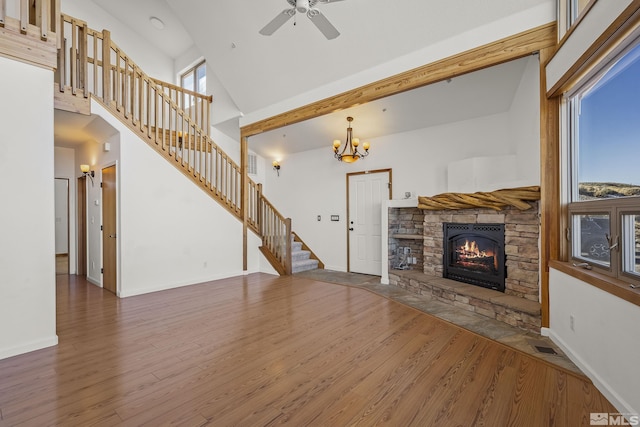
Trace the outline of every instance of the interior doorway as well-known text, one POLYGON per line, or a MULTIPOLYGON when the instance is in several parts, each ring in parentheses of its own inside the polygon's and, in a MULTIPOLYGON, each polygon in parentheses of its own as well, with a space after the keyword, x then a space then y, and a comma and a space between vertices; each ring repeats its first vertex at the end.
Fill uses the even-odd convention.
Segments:
POLYGON ((347 174, 347 198, 348 202, 347 211, 348 225, 347 230, 348 236, 347 243, 348 261, 347 270, 351 272, 375 275, 380 276, 382 271, 382 239, 387 237, 382 235, 381 212, 383 201, 391 199, 392 189, 391 169, 386 169, 347 174))
POLYGON ((103 288, 117 295, 117 223, 116 219, 117 209, 116 164, 102 169, 102 203, 103 231, 103 288))
POLYGON ((69 180, 65 178, 55 178, 55 245, 56 267, 56 274, 69 274, 69 180))

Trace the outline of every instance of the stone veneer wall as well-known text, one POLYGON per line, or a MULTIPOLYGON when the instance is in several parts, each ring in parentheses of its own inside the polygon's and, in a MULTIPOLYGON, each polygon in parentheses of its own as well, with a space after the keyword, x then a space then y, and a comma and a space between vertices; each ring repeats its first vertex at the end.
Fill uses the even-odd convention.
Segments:
POLYGON ((410 266, 411 270, 423 271, 423 246, 424 224, 424 214, 423 210, 416 208, 391 208, 389 211, 388 225, 389 241, 389 265, 393 266, 397 259, 398 253, 398 248, 408 247, 411 248, 411 256, 416 258, 416 263, 410 266))
POLYGON ((448 210, 438 211, 432 211, 424 210, 424 226, 423 273, 441 278, 443 274, 443 222, 460 223, 505 223, 505 247, 507 274, 505 286, 505 294, 516 296, 533 301, 539 301, 539 237, 540 223, 538 202, 532 202, 531 209, 523 211, 510 207, 500 211, 495 211, 491 209, 472 209, 453 211, 448 210))

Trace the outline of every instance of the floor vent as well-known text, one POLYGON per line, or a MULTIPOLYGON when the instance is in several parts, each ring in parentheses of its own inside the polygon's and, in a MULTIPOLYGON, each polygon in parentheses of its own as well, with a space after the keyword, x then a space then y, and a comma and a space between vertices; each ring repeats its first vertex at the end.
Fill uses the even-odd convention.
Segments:
POLYGON ((538 352, 547 354, 556 355, 558 354, 553 348, 544 346, 534 346, 538 352))
POLYGON ((554 348, 549 345, 549 343, 543 340, 535 340, 531 339, 526 341, 528 341, 528 342, 537 352, 552 355, 557 355, 559 354, 554 348))

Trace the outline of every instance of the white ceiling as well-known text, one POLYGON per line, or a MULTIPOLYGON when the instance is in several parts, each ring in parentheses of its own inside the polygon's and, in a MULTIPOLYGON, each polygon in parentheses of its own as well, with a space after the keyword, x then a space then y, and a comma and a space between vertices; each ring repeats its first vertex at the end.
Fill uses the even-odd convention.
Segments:
POLYGON ((85 115, 72 113, 56 109, 54 112, 54 145, 60 147, 73 148, 88 141, 103 141, 117 133, 117 130, 110 125, 99 116, 93 115, 85 115))
POLYGON ((352 125, 354 137, 359 137, 361 141, 409 131, 508 111, 520 82, 529 58, 523 58, 441 82, 310 120, 260 134, 249 138, 249 148, 266 159, 280 159, 289 154, 324 147, 330 147, 334 139, 345 140, 347 124, 346 116, 354 117, 352 125))
POLYGON ((548 0, 458 0, 452 1, 430 0, 346 0, 316 5, 341 33, 337 39, 327 40, 305 15, 298 14, 271 36, 260 35, 258 31, 276 15, 290 6, 287 0, 240 1, 236 0, 92 0, 170 56, 176 58, 194 43, 241 112, 250 113, 321 86, 356 74, 377 65, 391 61, 435 43, 542 4, 553 3, 548 0), (148 22, 152 15, 165 21, 165 29, 159 31, 148 22))
MULTIPOLYGON (((297 15, 271 36, 262 36, 257 32, 278 13, 290 7, 286 0, 239 1, 235 0, 92 0, 172 58, 176 58, 194 45, 207 58, 208 68, 222 84, 239 111, 251 112, 265 107, 419 50, 433 43, 550 1, 546 0, 465 0, 447 1, 425 0, 346 0, 317 6, 342 34, 336 39, 328 41, 304 15, 297 15), (153 15, 166 23, 163 30, 155 29, 148 20, 153 15)), ((377 137, 502 111, 508 108, 524 68, 523 62, 519 61, 454 79, 451 83, 444 82, 250 138, 250 148, 267 158, 330 145, 333 138, 345 139, 347 114, 354 117, 353 129, 360 139, 377 137)), ((228 134, 237 136, 237 119, 220 126, 228 134)))
MULTIPOLYGON (((189 33, 240 111, 247 113, 261 109, 318 87, 347 77, 421 49, 436 42, 482 26, 518 12, 550 1, 546 0, 457 0, 453 1, 431 0, 347 0, 317 6, 342 34, 334 40, 327 40, 304 15, 297 15, 271 36, 262 36, 257 32, 277 14, 290 7, 286 0, 239 1, 235 0, 165 0, 189 33)), ((113 0, 95 0, 107 3, 113 0)))

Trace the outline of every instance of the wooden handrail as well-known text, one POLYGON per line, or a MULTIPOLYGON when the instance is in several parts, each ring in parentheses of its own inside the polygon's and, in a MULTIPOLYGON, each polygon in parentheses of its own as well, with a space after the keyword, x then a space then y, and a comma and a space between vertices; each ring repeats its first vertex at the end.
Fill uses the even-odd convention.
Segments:
POLYGON ((207 95, 203 94, 183 88, 179 86, 166 82, 153 78, 152 78, 157 84, 171 90, 181 91, 182 93, 202 99, 209 102, 209 103, 213 102, 213 95, 207 95))
POLYGON ((243 206, 241 187, 243 181, 241 168, 209 137, 211 96, 205 96, 150 77, 113 42, 109 30, 97 31, 88 27, 84 21, 62 14, 60 18, 62 33, 56 77, 60 92, 66 92, 78 98, 92 97, 101 103, 126 125, 141 136, 148 144, 219 202, 232 214, 243 221, 245 209, 248 214, 248 226, 261 236, 264 248, 270 252, 279 265, 278 270, 291 275, 291 249, 292 243, 291 220, 283 216, 263 195, 261 185, 249 180, 249 195, 247 206, 243 206))
MULTIPOLYGON (((111 39, 109 31, 105 30, 101 32, 87 27, 86 22, 62 13, 61 20, 63 28, 62 43, 66 41, 72 45, 68 47, 69 58, 76 58, 75 62, 67 59, 62 65, 70 72, 64 74, 67 80, 59 84, 61 92, 68 86, 74 95, 78 89, 82 89, 86 97, 90 93, 99 96, 108 104, 117 92, 122 94, 127 90, 126 85, 131 84, 132 69, 141 70, 111 39), (90 66, 94 70, 93 75, 85 75, 90 66), (102 88, 97 87, 99 76, 103 83, 102 88), (102 74, 98 76, 97 69, 102 69, 102 74)), ((145 74, 144 78, 147 84, 156 86, 162 89, 169 98, 209 136, 210 127, 210 104, 212 100, 212 96, 203 95, 151 77, 145 74)), ((67 51, 60 54, 65 56, 67 51)))

